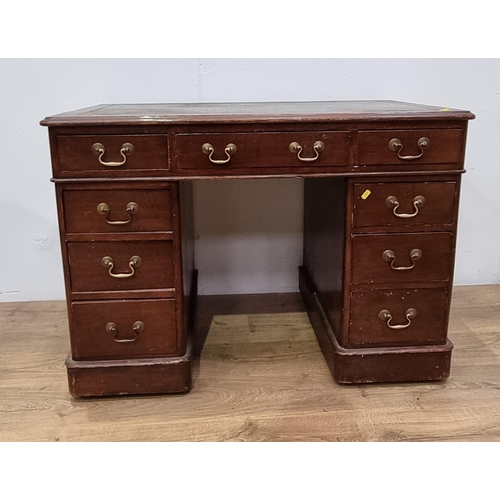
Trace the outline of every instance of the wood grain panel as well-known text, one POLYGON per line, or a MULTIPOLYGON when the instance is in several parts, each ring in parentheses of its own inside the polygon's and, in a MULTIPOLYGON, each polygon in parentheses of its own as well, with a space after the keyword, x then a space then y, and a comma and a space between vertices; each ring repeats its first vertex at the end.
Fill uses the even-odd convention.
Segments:
POLYGON ((175 299, 154 300, 93 301, 72 303, 72 323, 70 328, 73 359, 78 360, 111 359, 119 359, 168 356, 177 354, 176 312, 175 299), (136 334, 133 330, 133 325, 140 320, 144 325, 144 329, 136 334), (116 324, 116 333, 107 332, 106 325, 111 322, 116 324))
POLYGON ((448 289, 442 289, 397 289, 355 292, 351 292, 351 302, 349 328, 349 345, 354 346, 380 346, 429 345, 442 344, 446 342, 448 311, 448 289), (403 329, 391 329, 384 320, 379 318, 380 311, 388 310, 392 316, 390 325, 408 325, 408 320, 405 315, 409 308, 413 308, 417 311, 417 315, 408 327, 403 329))
POLYGON ((335 332, 340 335, 341 328, 343 303, 343 271, 344 261, 346 180, 342 179, 306 179, 304 183, 304 265, 313 281, 320 300, 335 332))
POLYGON ((86 172, 93 175, 101 171, 110 177, 122 176, 127 172, 147 170, 169 170, 167 135, 90 135, 70 136, 61 135, 57 136, 57 163, 60 172, 86 172), (99 157, 93 153, 92 146, 96 143, 101 143, 105 149, 105 153, 102 158, 102 162, 120 162, 124 160, 120 152, 123 144, 130 143, 134 146, 135 150, 131 155, 127 156, 124 165, 114 167, 102 165, 99 161, 99 157))
POLYGON ((111 189, 109 190, 67 190, 63 191, 65 224, 67 233, 116 233, 132 231, 170 231, 172 227, 170 189, 111 189), (137 203, 138 208, 137 213, 129 216, 126 206, 131 202, 137 203), (107 215, 101 215, 96 208, 102 203, 106 203, 110 209, 107 215), (107 222, 129 221, 125 224, 111 224, 107 222))
POLYGON ((348 161, 348 132, 308 132, 298 131, 293 133, 283 132, 247 134, 234 133, 220 134, 180 134, 176 135, 175 161, 178 169, 220 169, 225 172, 240 168, 296 167, 300 168, 331 165, 345 166, 348 161), (211 144, 214 149, 213 160, 226 160, 227 156, 224 151, 227 145, 233 142, 237 147, 236 153, 232 154, 228 162, 220 166, 211 162, 208 155, 203 153, 202 146, 206 143, 211 144), (302 147, 301 157, 308 159, 317 157, 312 145, 317 141, 322 141, 325 149, 319 153, 319 157, 313 161, 301 161, 296 153, 290 152, 290 144, 297 141, 302 147))
POLYGON ((403 164, 409 167, 421 163, 431 164, 440 163, 460 163, 463 146, 463 131, 459 129, 412 129, 410 130, 370 131, 359 131, 358 136, 358 158, 357 163, 361 165, 376 164, 403 164), (400 151, 400 156, 417 156, 421 154, 418 144, 419 139, 424 137, 428 138, 430 142, 428 147, 424 150, 421 157, 411 160, 400 159, 396 151, 391 150, 388 146, 393 137, 399 139, 404 146, 400 151))
POLYGON ((423 282, 446 281, 450 279, 452 256, 452 234, 447 232, 439 233, 400 233, 388 234, 356 235, 352 236, 352 259, 351 278, 353 284, 365 284, 388 283, 400 284, 416 282, 423 282), (396 257, 391 261, 387 261, 383 259, 384 253, 390 249, 396 257), (414 250, 418 250, 422 253, 420 259, 412 261, 410 253, 414 250), (411 269, 396 270, 391 267, 391 263, 393 267, 398 268, 415 266, 411 269))
POLYGON ((405 227, 410 226, 453 225, 455 221, 456 206, 458 201, 457 182, 393 182, 363 183, 354 184, 353 195, 353 208, 352 223, 355 228, 375 226, 377 227, 388 226, 405 227), (416 196, 424 196, 425 204, 419 208, 418 214, 411 218, 401 218, 394 214, 393 207, 387 206, 386 199, 390 196, 396 196, 400 206, 395 210, 399 214, 412 214, 416 212, 413 203, 416 196))
POLYGON ((173 246, 172 241, 130 241, 116 242, 97 241, 93 242, 68 242, 68 249, 72 292, 83 292, 133 290, 162 289, 175 287, 174 276, 173 246), (139 256, 142 264, 134 270, 134 274, 130 277, 124 278, 117 278, 110 276, 108 268, 103 267, 101 261, 104 256, 111 256, 114 262, 114 267, 112 271, 115 274, 131 274, 129 263, 132 256, 139 256))

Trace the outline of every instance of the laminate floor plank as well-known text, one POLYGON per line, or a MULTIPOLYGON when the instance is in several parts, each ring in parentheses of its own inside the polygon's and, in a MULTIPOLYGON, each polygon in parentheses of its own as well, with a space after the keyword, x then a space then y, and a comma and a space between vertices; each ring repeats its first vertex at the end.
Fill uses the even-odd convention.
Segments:
POLYGON ((5 441, 500 441, 500 286, 454 287, 449 333, 454 345, 451 377, 444 382, 342 386, 334 383, 320 350, 299 296, 294 294, 224 297, 200 297, 195 348, 194 388, 188 395, 74 399, 68 393, 64 360, 69 349, 65 302, 0 303, 0 319, 4 327, 0 333, 0 440, 5 441))

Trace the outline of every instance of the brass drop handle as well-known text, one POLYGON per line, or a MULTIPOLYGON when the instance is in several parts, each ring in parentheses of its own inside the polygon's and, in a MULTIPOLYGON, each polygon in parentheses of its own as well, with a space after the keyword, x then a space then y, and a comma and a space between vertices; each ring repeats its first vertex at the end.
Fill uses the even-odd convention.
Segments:
POLYGON ((403 148, 403 144, 398 138, 394 138, 390 140, 388 146, 390 150, 397 152, 398 159, 405 160, 415 160, 420 158, 424 155, 424 150, 430 146, 430 140, 426 137, 422 137, 418 140, 417 144, 420 150, 420 154, 413 156, 401 156, 401 152, 403 148))
POLYGON ((402 325, 391 325, 392 316, 389 310, 385 309, 380 311, 379 317, 382 321, 386 321, 387 326, 392 329, 399 330, 408 328, 411 324, 411 320, 417 316, 417 311, 413 308, 408 308, 405 315, 408 322, 402 325))
POLYGON ((133 324, 132 329, 134 333, 134 338, 117 338, 118 330, 116 323, 110 322, 106 324, 106 332, 113 334, 113 340, 118 343, 122 343, 133 342, 137 340, 138 334, 144 330, 145 326, 142 321, 137 321, 133 324))
POLYGON ((394 264, 396 257, 392 250, 385 250, 382 256, 384 261, 389 262, 392 269, 398 271, 405 271, 413 269, 415 266, 416 261, 421 259, 422 255, 422 251, 419 249, 413 249, 410 253, 410 257, 413 263, 411 266, 406 267, 402 266, 396 267, 394 264))
POLYGON ((311 162, 317 160, 319 157, 319 153, 324 150, 325 146, 322 141, 316 141, 313 146, 313 149, 315 153, 315 156, 306 158, 299 156, 302 151, 302 146, 297 142, 292 142, 289 146, 290 152, 297 154, 298 159, 304 162, 311 162))
POLYGON ((237 146, 232 143, 227 144, 224 150, 228 158, 221 160, 216 160, 211 157, 215 151, 214 147, 209 143, 205 143, 202 147, 202 152, 207 155, 209 155, 209 159, 212 163, 217 164, 223 164, 228 163, 231 159, 231 155, 236 154, 237 150, 237 146))
POLYGON ((117 167, 125 165, 128 156, 132 155, 135 150, 134 146, 130 143, 124 143, 120 149, 120 153, 123 159, 121 162, 106 162, 102 160, 105 153, 105 147, 100 143, 95 143, 92 147, 92 152, 97 156, 99 161, 103 166, 110 167, 117 167))
POLYGON ((138 204, 134 202, 127 203, 126 211, 128 215, 128 220, 111 221, 107 218, 109 214, 110 210, 109 206, 105 203, 100 203, 96 209, 99 214, 106 217, 106 222, 111 225, 124 225, 130 223, 132 219, 132 215, 136 214, 139 209, 138 204))
POLYGON ((114 278, 129 278, 133 276, 136 268, 140 266, 143 260, 139 256, 135 256, 131 257, 128 265, 131 270, 131 273, 121 273, 115 274, 112 272, 114 267, 114 259, 108 256, 102 257, 101 263, 103 267, 108 268, 109 275, 114 278))
POLYGON ((404 214, 397 213, 397 209, 400 205, 398 200, 395 196, 391 196, 387 197, 385 202, 387 207, 393 208, 393 214, 400 218, 412 218, 416 216, 419 212, 419 208, 423 207, 425 204, 425 200, 424 196, 418 195, 413 200, 413 204, 415 209, 414 213, 410 214, 402 213, 404 214))

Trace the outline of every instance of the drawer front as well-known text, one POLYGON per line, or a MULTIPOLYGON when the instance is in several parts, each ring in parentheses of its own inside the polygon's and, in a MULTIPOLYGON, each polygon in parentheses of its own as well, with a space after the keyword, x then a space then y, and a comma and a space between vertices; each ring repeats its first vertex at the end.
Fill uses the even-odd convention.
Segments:
POLYGON ((319 131, 303 133, 286 133, 180 134, 176 136, 176 164, 179 169, 191 169, 200 168, 215 169, 219 168, 230 169, 277 167, 291 167, 346 166, 348 161, 348 132, 323 132, 319 131), (231 153, 231 145, 237 146, 231 153), (295 147, 290 148, 293 142, 295 147))
POLYGON ((57 153, 59 170, 68 172, 89 171, 95 173, 103 170, 109 176, 119 176, 128 171, 145 170, 165 170, 169 169, 168 160, 168 152, 167 137, 162 135, 91 135, 87 136, 57 136, 57 153))
POLYGON ((352 239, 352 283, 357 284, 401 283, 446 281, 450 279, 452 256, 452 242, 451 233, 444 232, 442 233, 395 233, 384 235, 354 235, 352 239))
POLYGON ((63 192, 64 214, 67 233, 107 233, 140 231, 144 232, 165 231, 170 231, 172 227, 170 190, 166 189, 151 190, 137 189, 121 189, 117 190, 67 190, 63 192))
POLYGON ((103 241, 99 242, 68 242, 71 286, 73 292, 113 291, 134 290, 159 289, 174 288, 173 241, 137 241, 114 242, 103 241), (138 266, 135 257, 140 257, 140 262, 138 266), (103 264, 104 257, 111 257, 111 262, 108 258, 103 264))
POLYGON ((166 355, 175 355, 177 350, 176 308, 174 299, 162 299, 158 300, 134 300, 78 302, 72 303, 71 326, 71 332, 72 354, 74 359, 106 359, 121 358, 154 357, 166 355))
POLYGON ((358 136, 358 165, 385 164, 396 164, 407 165, 427 163, 433 164, 440 163, 459 163, 462 157, 463 149, 463 132, 459 129, 424 129, 422 130, 359 131, 358 136))
POLYGON ((400 226, 453 225, 455 221, 456 206, 458 199, 457 182, 416 182, 414 183, 359 183, 354 185, 353 198, 353 226, 358 228, 363 227, 400 226))
POLYGON ((399 345, 421 345, 444 344, 446 340, 448 309, 448 289, 419 289, 403 290, 383 290, 351 293, 351 304, 349 330, 349 343, 354 346, 399 345), (417 311, 413 318, 412 310, 417 311))

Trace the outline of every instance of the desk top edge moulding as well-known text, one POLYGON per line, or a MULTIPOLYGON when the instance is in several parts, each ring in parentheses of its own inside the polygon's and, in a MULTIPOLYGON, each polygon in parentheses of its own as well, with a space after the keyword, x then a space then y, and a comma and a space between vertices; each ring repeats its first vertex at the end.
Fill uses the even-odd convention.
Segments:
POLYGON ((195 267, 192 180, 294 177, 304 178, 304 227, 303 262, 298 271, 299 288, 320 346, 335 381, 342 384, 444 380, 450 375, 452 344, 447 335, 453 279, 460 185, 463 172, 468 121, 476 117, 469 111, 393 101, 354 101, 235 103, 106 104, 46 117, 40 124, 48 127, 61 241, 71 349, 66 362, 70 394, 77 397, 188 392, 192 387, 191 371, 198 272, 195 267))
POLYGON ((430 118, 442 120, 465 120, 476 118, 470 111, 387 100, 374 101, 319 101, 273 102, 176 103, 130 104, 103 104, 50 116, 41 121, 41 125, 50 126, 97 125, 106 124, 124 125, 143 124, 197 123, 246 123, 324 121, 336 121, 365 120, 370 121, 399 119, 404 120, 430 118))

